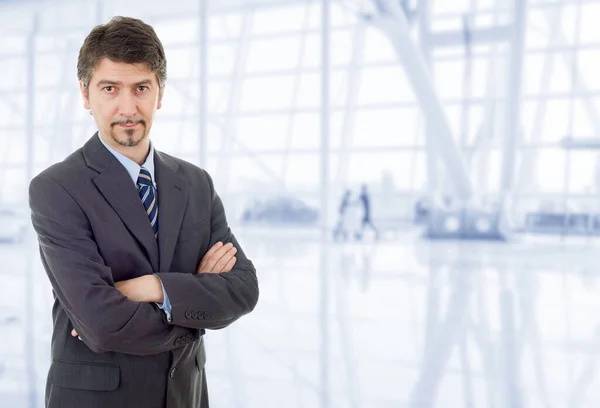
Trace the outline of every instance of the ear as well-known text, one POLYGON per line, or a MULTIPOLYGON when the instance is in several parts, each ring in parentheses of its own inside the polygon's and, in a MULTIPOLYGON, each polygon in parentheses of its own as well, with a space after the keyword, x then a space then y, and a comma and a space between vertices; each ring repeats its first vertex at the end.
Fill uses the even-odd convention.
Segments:
POLYGON ((161 108, 162 106, 162 99, 164 94, 165 86, 167 84, 162 84, 159 88, 158 97, 157 110, 161 108))
POLYGON ((83 82, 81 81, 79 81, 80 90, 83 100, 84 104, 84 108, 89 110, 90 109, 89 96, 89 90, 85 88, 83 82))

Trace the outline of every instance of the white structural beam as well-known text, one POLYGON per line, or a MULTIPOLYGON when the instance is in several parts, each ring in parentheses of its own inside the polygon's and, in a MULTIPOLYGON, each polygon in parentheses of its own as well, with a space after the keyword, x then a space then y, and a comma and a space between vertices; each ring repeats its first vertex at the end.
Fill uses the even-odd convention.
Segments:
MULTIPOLYGON (((512 28, 509 26, 501 26, 497 27, 494 27, 470 30, 470 41, 475 44, 483 43, 486 44, 497 42, 505 43, 510 37, 512 28)), ((436 47, 455 47, 464 45, 464 30, 449 30, 447 31, 439 31, 429 34, 428 40, 431 46, 436 47)))
MULTIPOLYGON (((580 135, 566 135, 560 144, 565 149, 600 149, 600 115, 593 102, 593 94, 586 91, 588 89, 585 77, 577 66, 570 65, 570 53, 560 53, 564 58, 564 62, 567 69, 576 69, 572 76, 574 88, 572 92, 580 95, 585 110, 593 127, 594 135, 589 137, 580 135)), ((552 47, 563 47, 569 45, 565 34, 561 28, 561 11, 559 7, 546 10, 543 14, 547 21, 550 30, 548 44, 548 51, 544 54, 543 71, 539 81, 540 90, 551 81, 554 64, 552 47)), ((523 152, 518 179, 518 190, 523 191, 531 185, 538 157, 536 150, 526 148, 523 152)), ((538 102, 531 132, 530 143, 535 144, 540 142, 544 129, 544 121, 547 109, 548 98, 544 98, 538 102)))
POLYGON ((321 0, 321 75, 320 154, 320 186, 319 190, 320 200, 319 205, 320 211, 320 220, 319 273, 320 277, 319 284, 319 329, 320 333, 319 360, 319 380, 321 387, 319 398, 319 408, 327 408, 331 407, 330 382, 330 297, 329 265, 330 251, 330 242, 329 238, 331 229, 329 218, 330 213, 329 198, 330 116, 330 43, 331 17, 331 7, 330 0, 321 0))
MULTIPOLYGON (((588 90, 585 77, 581 72, 577 64, 571 64, 569 53, 559 53, 562 55, 567 68, 568 69, 572 70, 573 90, 572 89, 573 94, 580 92, 582 92, 583 106, 593 126, 596 137, 600 137, 600 116, 591 96, 585 92, 588 90)), ((566 46, 570 44, 561 28, 557 29, 559 44, 559 46, 566 46)), ((552 21, 549 13, 544 13, 549 25, 551 25, 552 21)), ((559 14, 560 10, 557 10, 555 14, 559 14)), ((577 30, 581 31, 580 26, 577 30)))
MULTIPOLYGON (((425 63, 430 70, 432 57, 430 42, 427 40, 430 30, 430 0, 421 0, 419 4, 419 11, 418 15, 419 21, 419 35, 421 42, 422 54, 425 63)), ((433 197, 438 189, 439 177, 438 172, 439 168, 433 143, 425 143, 426 158, 427 178, 427 186, 429 195, 433 197)), ((426 140, 431 140, 435 137, 429 133, 433 132, 432 128, 425 119, 425 135, 426 140)))
POLYGON ((574 82, 574 88, 573 93, 575 94, 579 92, 582 94, 582 98, 583 106, 590 120, 594 130, 596 137, 600 138, 600 116, 598 111, 590 94, 585 92, 589 89, 588 88, 585 79, 578 68, 573 76, 574 82))
POLYGON ((504 196, 510 193, 514 185, 515 165, 520 129, 521 96, 523 67, 524 44, 527 4, 527 0, 513 0, 513 29, 511 33, 511 40, 510 57, 508 60, 508 93, 506 101, 505 131, 502 147, 502 158, 501 191, 504 196))
POLYGON ((575 138, 567 137, 560 141, 561 146, 566 149, 575 149, 592 150, 596 150, 600 149, 600 137, 595 137, 575 138))
MULTIPOLYGON (((516 193, 520 193, 531 188, 535 178, 535 170, 539 156, 539 152, 535 149, 525 149, 522 153, 522 158, 517 178, 516 193)), ((544 119, 546 115, 549 98, 548 97, 537 100, 529 143, 533 144, 537 144, 541 143, 543 133, 547 125, 544 119)), ((545 11, 548 22, 548 26, 550 30, 548 38, 548 47, 552 46, 558 42, 561 34, 561 14, 559 9, 545 11), (552 11, 552 15, 547 15, 552 11)), ((542 65, 543 70, 538 82, 538 86, 540 90, 544 89, 545 84, 550 83, 555 67, 553 54, 549 52, 545 53, 542 65)))
POLYGON ((292 110, 289 115, 289 119, 285 135, 284 154, 286 159, 282 160, 280 179, 280 192, 284 192, 287 188, 288 175, 291 161, 290 159, 293 149, 293 144, 294 132, 298 119, 298 112, 295 108, 299 107, 300 85, 301 87, 304 69, 303 68, 303 62, 307 46, 310 17, 310 5, 307 4, 304 10, 303 22, 296 62, 296 66, 293 72, 294 80, 292 95, 292 110))
POLYGON ((208 28, 208 14, 209 0, 199 0, 199 29, 198 33, 199 37, 199 74, 200 78, 199 83, 199 88, 200 92, 199 97, 198 114, 199 126, 199 141, 198 163, 200 167, 207 168, 207 153, 208 123, 207 119, 208 115, 208 28))
MULTIPOLYGON (((35 143, 35 89, 36 41, 37 29, 39 26, 39 17, 36 12, 31 19, 33 27, 29 35, 27 43, 27 70, 26 74, 27 82, 26 107, 26 137, 27 143, 26 156, 26 182, 28 185, 34 175, 35 167, 35 152, 36 148, 35 143)), ((34 408, 37 403, 36 398, 37 394, 36 387, 35 364, 34 358, 35 352, 35 343, 34 339, 35 327, 34 300, 34 275, 31 264, 29 263, 26 278, 25 317, 26 343, 25 347, 26 351, 26 369, 28 385, 28 404, 29 408, 34 408)))
POLYGON ((425 61, 411 38, 408 22, 401 7, 390 0, 374 0, 379 13, 367 19, 372 25, 379 28, 387 35, 396 51, 414 93, 427 121, 426 144, 433 146, 439 160, 444 166, 451 179, 456 199, 467 201, 472 197, 472 184, 458 146, 452 135, 451 129, 442 104, 436 92, 425 61))
POLYGON ((337 170, 335 177, 335 185, 334 192, 338 198, 342 189, 347 187, 348 177, 348 173, 350 166, 350 149, 353 145, 352 141, 354 133, 354 129, 356 118, 356 108, 361 81, 361 66, 364 61, 365 29, 365 25, 356 24, 353 34, 351 59, 347 75, 347 87, 346 100, 344 105, 342 125, 337 170))
POLYGON ((216 173, 217 184, 221 190, 222 196, 229 191, 229 183, 232 165, 231 164, 231 159, 233 152, 233 146, 236 138, 237 120, 239 117, 243 86, 243 70, 247 66, 246 62, 249 48, 249 40, 247 35, 251 30, 251 26, 254 14, 251 10, 243 13, 239 37, 239 41, 236 49, 234 67, 231 84, 229 89, 228 106, 226 111, 221 144, 219 152, 219 158, 216 173))

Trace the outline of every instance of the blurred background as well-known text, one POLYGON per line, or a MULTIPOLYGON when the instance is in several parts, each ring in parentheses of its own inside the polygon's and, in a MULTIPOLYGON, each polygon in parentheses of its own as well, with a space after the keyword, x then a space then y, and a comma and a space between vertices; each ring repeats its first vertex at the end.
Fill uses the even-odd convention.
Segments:
POLYGON ((141 18, 155 28, 166 49, 169 75, 163 107, 157 114, 151 134, 155 147, 208 169, 224 202, 230 225, 259 274, 261 297, 256 310, 225 330, 206 333, 207 367, 211 406, 227 408, 273 407, 312 408, 441 407, 445 408, 600 407, 599 353, 600 349, 600 284, 597 267, 600 227, 600 0, 307 0, 55 1, 0 0, 0 351, 0 407, 42 407, 50 351, 52 291, 39 259, 36 236, 30 225, 27 188, 31 177, 83 145, 97 129, 83 107, 76 79, 76 55, 90 29, 117 14, 141 18))

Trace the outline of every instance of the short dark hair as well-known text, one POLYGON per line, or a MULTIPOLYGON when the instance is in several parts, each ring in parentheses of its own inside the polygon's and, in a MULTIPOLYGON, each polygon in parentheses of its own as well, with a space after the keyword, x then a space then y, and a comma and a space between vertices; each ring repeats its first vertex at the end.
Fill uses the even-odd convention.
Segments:
POLYGON ((135 63, 145 63, 156 76, 160 87, 166 82, 166 58, 162 44, 153 28, 139 19, 129 17, 115 16, 107 23, 94 27, 85 40, 79 51, 77 70, 78 79, 82 81, 85 88, 87 89, 94 70, 101 59, 108 58, 114 62, 135 63))

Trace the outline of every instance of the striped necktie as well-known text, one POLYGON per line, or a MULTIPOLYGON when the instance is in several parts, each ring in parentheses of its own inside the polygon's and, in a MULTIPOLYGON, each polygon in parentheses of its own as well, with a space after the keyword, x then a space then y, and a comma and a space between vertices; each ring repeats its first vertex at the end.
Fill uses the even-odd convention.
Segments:
POLYGON ((146 211, 152 228, 156 239, 158 230, 158 204, 157 202, 156 191, 152 182, 152 178, 150 173, 146 168, 142 167, 141 168, 137 182, 139 195, 146 211))

